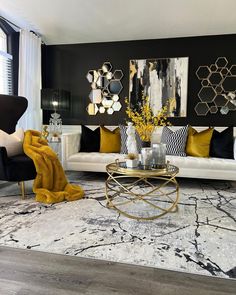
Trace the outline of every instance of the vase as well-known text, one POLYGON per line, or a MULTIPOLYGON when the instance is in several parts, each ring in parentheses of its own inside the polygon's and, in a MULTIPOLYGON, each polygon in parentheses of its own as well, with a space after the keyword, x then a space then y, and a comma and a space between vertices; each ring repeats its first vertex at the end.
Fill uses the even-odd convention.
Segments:
POLYGON ((141 151, 141 164, 144 170, 145 169, 151 169, 152 167, 152 148, 150 147, 145 147, 147 148, 142 148, 141 151))
POLYGON ((149 141, 142 141, 141 144, 143 148, 150 147, 151 147, 151 142, 149 141))
POLYGON ((154 144, 152 145, 153 157, 153 167, 158 169, 162 169, 166 167, 166 144, 160 143, 158 144, 154 144))

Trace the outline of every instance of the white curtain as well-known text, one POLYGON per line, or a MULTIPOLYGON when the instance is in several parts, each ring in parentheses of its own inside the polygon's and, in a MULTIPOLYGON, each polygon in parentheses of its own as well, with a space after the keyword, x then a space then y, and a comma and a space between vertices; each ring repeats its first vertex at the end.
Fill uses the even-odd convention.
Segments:
POLYGON ((26 111, 19 121, 17 127, 21 127, 25 130, 30 129, 41 130, 42 118, 42 113, 40 105, 41 98, 41 92, 40 94, 41 86, 41 38, 37 36, 33 33, 25 30, 21 30, 20 34, 19 53, 19 70, 18 91, 18 95, 26 97, 28 101, 28 107, 26 111))

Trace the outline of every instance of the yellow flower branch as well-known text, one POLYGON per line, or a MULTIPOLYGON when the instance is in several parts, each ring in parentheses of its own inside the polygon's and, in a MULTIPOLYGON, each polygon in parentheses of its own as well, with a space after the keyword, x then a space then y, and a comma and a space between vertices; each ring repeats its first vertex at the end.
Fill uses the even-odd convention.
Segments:
POLYGON ((151 137, 155 127, 160 126, 171 125, 168 121, 167 114, 167 106, 165 106, 161 109, 158 112, 154 117, 154 115, 149 103, 149 99, 148 96, 142 96, 143 101, 143 105, 141 107, 139 112, 136 111, 131 108, 128 100, 126 97, 125 101, 127 105, 126 113, 133 123, 142 141, 151 141, 151 137))

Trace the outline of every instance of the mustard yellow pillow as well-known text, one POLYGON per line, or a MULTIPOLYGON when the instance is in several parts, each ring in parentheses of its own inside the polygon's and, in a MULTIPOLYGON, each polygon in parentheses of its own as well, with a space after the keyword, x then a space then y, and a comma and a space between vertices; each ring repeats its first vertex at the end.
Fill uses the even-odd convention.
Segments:
POLYGON ((108 129, 103 126, 100 126, 100 152, 103 153, 118 153, 120 152, 121 144, 120 132, 119 128, 116 128, 116 129, 112 131, 108 129))
POLYGON ((186 152, 188 156, 203 157, 209 157, 210 145, 211 140, 214 128, 209 128, 201 132, 197 132, 195 129, 190 126, 189 127, 188 136, 186 148, 186 152))

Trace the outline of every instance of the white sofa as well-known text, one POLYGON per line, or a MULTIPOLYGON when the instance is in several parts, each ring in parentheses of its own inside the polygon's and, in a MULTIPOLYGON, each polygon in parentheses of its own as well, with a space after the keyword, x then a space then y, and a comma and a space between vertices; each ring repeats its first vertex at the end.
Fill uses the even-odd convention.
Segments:
MULTIPOLYGON (((76 131, 62 134, 62 163, 65 170, 83 171, 102 172, 106 172, 106 165, 118 159, 123 162, 126 155, 115 153, 105 153, 93 152, 89 153, 83 152, 79 152, 80 145, 81 127, 77 125, 76 131)), ((236 180, 236 160, 216 158, 206 158, 194 157, 166 156, 170 163, 179 167, 179 172, 178 177, 198 178, 232 180, 236 180)), ((160 139, 162 128, 158 128, 153 135, 152 142, 160 142, 160 139)), ((208 127, 193 127, 199 131, 206 129, 208 127)), ((225 127, 216 127, 216 130, 221 131, 225 129, 225 127)), ((97 126, 87 126, 94 130, 97 126)), ((178 126, 179 127, 170 127, 174 129, 182 128, 178 126)), ((114 126, 109 128, 113 130, 114 126)), ((236 131, 234 127, 234 134, 236 131)))

